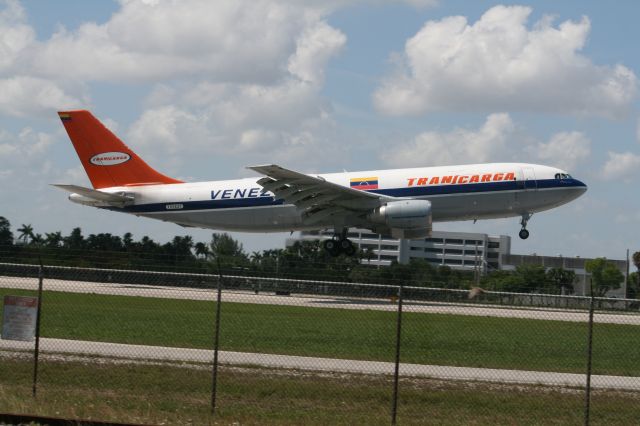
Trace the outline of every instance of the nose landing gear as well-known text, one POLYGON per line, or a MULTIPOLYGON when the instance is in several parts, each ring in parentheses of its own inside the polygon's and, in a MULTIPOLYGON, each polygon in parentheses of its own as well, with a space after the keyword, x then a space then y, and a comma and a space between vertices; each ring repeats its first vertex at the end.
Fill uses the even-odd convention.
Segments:
POLYGON ((519 232, 519 237, 524 240, 528 238, 529 236, 529 232, 526 228, 529 219, 531 218, 532 214, 526 213, 522 215, 521 223, 520 221, 522 228, 519 232))

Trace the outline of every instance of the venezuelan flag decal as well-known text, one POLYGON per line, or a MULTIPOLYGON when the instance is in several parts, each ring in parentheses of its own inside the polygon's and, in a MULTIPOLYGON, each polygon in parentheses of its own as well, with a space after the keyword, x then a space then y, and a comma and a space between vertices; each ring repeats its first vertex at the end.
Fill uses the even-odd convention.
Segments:
POLYGON ((355 189, 364 190, 371 190, 378 189, 378 177, 365 177, 363 178, 354 178, 350 179, 350 187, 355 189))
POLYGON ((64 113, 59 113, 59 117, 62 121, 66 121, 71 120, 71 118, 70 114, 64 113))

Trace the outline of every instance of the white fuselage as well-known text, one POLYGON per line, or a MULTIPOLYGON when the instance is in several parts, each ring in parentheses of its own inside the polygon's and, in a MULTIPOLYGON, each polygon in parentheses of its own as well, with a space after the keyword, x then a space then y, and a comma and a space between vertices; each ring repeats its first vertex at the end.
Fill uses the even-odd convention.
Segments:
MULTIPOLYGON (((434 221, 452 221, 510 217, 528 215, 562 205, 580 196, 587 189, 585 184, 571 177, 564 171, 547 166, 518 163, 483 164, 337 173, 318 175, 327 181, 349 187, 394 197, 428 200, 432 203, 432 216, 434 221), (367 177, 366 186, 357 187, 367 177)), ((123 207, 97 206, 109 209, 176 223, 181 225, 232 231, 257 232, 271 232, 329 228, 335 225, 329 218, 323 223, 305 224, 300 211, 296 206, 274 199, 273 194, 263 190, 257 182, 258 177, 234 180, 104 188, 103 192, 122 193, 133 197, 133 203, 123 207)))

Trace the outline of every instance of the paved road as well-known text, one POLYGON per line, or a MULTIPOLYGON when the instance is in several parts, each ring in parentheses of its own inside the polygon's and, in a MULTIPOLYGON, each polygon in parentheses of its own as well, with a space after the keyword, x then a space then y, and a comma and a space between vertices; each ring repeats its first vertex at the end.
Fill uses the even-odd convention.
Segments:
MULTIPOLYGON (((538 384, 556 386, 585 387, 586 376, 581 374, 495 369, 410 364, 402 363, 400 369, 400 375, 407 377, 418 377, 451 380, 496 382, 501 383, 538 384)), ((50 353, 99 356, 113 358, 121 358, 141 360, 197 362, 212 362, 214 354, 211 350, 93 342, 43 338, 40 342, 41 351, 50 353)), ((267 354, 220 351, 219 356, 221 364, 238 365, 249 365, 263 367, 325 372, 337 372, 371 374, 394 374, 394 364, 390 362, 380 362, 267 354)), ((593 375, 591 385, 596 388, 640 391, 640 377, 593 375)), ((0 351, 33 350, 34 342, 0 340, 0 351)))
MULTIPOLYGON (((582 311, 535 308, 522 309, 504 308, 488 305, 454 304, 431 302, 406 301, 404 305, 406 311, 413 312, 515 318, 577 322, 588 322, 588 314, 582 311)), ((155 286, 113 283, 102 283, 49 279, 45 280, 45 290, 53 291, 146 297, 197 300, 215 300, 215 292, 211 289, 198 289, 162 286, 155 286)), ((257 295, 252 292, 223 291, 223 302, 297 306, 361 310, 380 310, 391 311, 397 309, 397 305, 383 299, 352 298, 325 296, 278 296, 271 293, 261 293, 257 295)), ((593 320, 598 323, 640 325, 640 315, 634 314, 596 313, 593 320)), ((0 288, 37 289, 37 279, 33 278, 0 277, 0 288)))

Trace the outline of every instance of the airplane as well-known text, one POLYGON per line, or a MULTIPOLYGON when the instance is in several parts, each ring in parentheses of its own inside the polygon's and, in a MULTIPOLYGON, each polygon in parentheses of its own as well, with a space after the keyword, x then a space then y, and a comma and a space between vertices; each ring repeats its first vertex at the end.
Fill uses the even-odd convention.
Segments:
POLYGON ((71 193, 69 199, 74 203, 175 223, 182 226, 245 232, 275 232, 334 229, 334 237, 323 242, 325 249, 332 255, 353 255, 356 251, 354 244, 346 237, 348 228, 356 227, 396 238, 417 239, 430 237, 433 222, 520 217, 520 239, 529 238, 527 224, 533 214, 560 206, 577 198, 587 190, 587 186, 562 169, 542 165, 521 163, 493 163, 319 174, 305 174, 273 164, 246 167, 262 177, 219 181, 186 182, 166 176, 153 169, 88 111, 76 110, 58 113, 93 187, 63 184, 53 185, 71 193))

